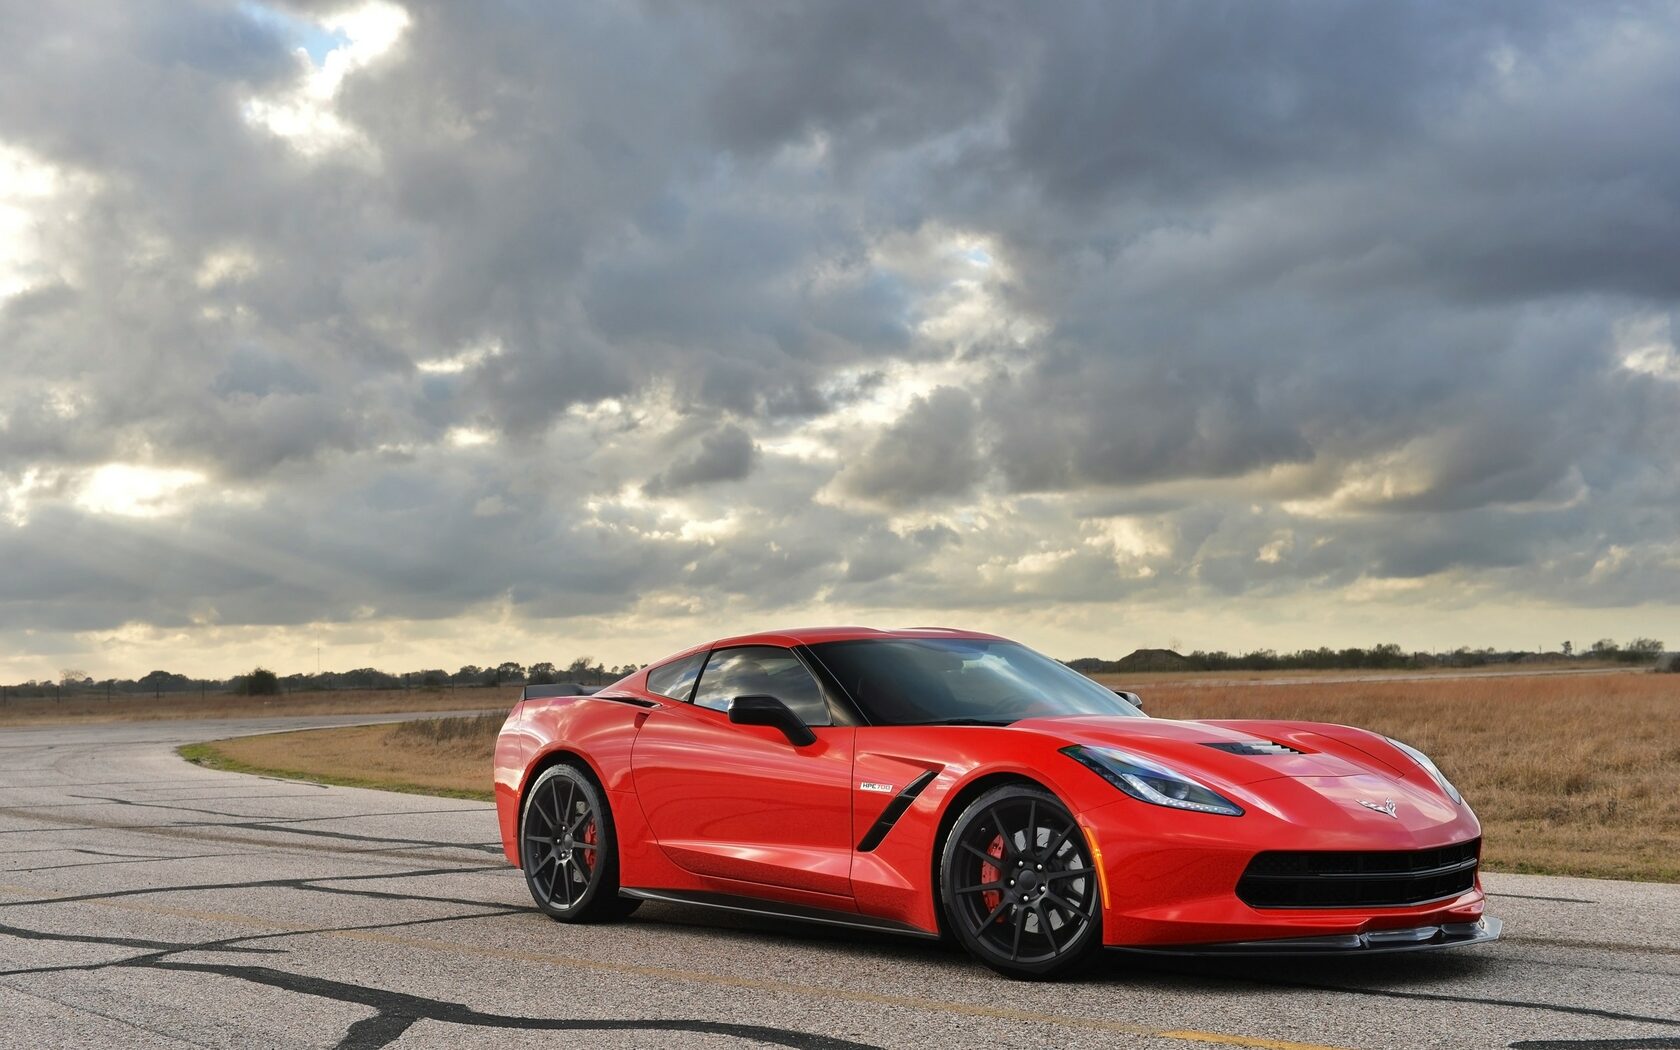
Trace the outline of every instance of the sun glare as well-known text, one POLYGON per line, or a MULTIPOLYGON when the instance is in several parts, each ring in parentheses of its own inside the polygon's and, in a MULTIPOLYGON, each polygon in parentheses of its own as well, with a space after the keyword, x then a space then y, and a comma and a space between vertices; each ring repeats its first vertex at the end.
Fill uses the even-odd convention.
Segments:
POLYGON ((179 510, 179 498, 185 491, 204 483, 204 475, 193 470, 112 463, 93 470, 81 486, 76 498, 76 505, 90 512, 133 517, 157 517, 179 510))
POLYGON ((317 156, 333 149, 363 142, 361 134, 338 115, 335 98, 347 77, 378 59, 397 43, 410 21, 408 13, 396 4, 375 0, 313 21, 315 26, 344 42, 316 58, 305 44, 295 50, 300 69, 298 78, 287 88, 271 95, 251 98, 244 107, 247 120, 288 141, 306 156, 317 156))
POLYGON ((38 227, 42 212, 54 203, 63 188, 64 173, 28 152, 0 142, 0 304, 36 284, 42 269, 42 249, 38 227))

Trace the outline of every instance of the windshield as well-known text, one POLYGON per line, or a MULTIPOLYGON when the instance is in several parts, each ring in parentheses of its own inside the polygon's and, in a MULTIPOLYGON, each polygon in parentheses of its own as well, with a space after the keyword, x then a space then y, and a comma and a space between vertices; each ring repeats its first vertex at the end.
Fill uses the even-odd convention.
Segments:
POLYGON ((1145 717, 1136 707, 1071 668, 1016 643, 981 639, 921 638, 890 638, 817 643, 809 647, 854 699, 870 722, 876 725, 940 724, 1007 724, 1024 718, 1081 715, 1145 717))

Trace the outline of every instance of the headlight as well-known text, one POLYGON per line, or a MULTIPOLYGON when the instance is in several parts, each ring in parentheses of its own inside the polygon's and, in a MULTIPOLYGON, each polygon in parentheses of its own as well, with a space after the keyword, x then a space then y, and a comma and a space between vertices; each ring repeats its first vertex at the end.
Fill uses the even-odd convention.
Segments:
POLYGON ((1393 738, 1385 738, 1391 744, 1405 753, 1426 770, 1456 804, 1462 804, 1462 798, 1459 792, 1429 757, 1417 749, 1393 738))
POLYGON ((1063 753, 1084 765, 1130 796, 1146 803, 1197 812, 1241 817, 1244 811, 1241 807, 1200 784, 1153 761, 1115 749, 1093 746, 1074 745, 1061 749, 1063 753))

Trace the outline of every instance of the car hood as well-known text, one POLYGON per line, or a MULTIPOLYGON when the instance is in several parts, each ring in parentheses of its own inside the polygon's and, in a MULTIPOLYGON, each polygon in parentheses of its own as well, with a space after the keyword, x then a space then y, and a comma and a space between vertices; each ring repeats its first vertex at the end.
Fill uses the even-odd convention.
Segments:
POLYGON ((1183 721, 1147 718, 1090 716, 1022 720, 1011 727, 1061 736, 1069 743, 1112 747, 1157 759, 1187 774, 1200 774, 1230 784, 1249 784, 1280 778, 1380 777, 1388 781, 1407 779, 1408 769, 1385 761, 1345 739, 1355 732, 1344 727, 1306 723, 1281 723, 1265 721, 1183 721), (1247 744, 1281 744, 1300 753, 1243 754, 1208 745, 1243 745, 1247 744))
POLYGON ((1010 728, 1044 734, 1064 743, 1111 747, 1154 760, 1202 782, 1246 808, 1264 810, 1280 820, 1314 832, 1317 843, 1332 843, 1341 834, 1350 849, 1380 833, 1385 849, 1409 837, 1419 847, 1436 843, 1443 828, 1472 821, 1467 807, 1456 806, 1430 775, 1377 734, 1349 727, 1317 723, 1246 720, 1189 721, 1097 716, 1023 720, 1010 728), (1270 748, 1257 754, 1234 753, 1211 745, 1284 744, 1293 751, 1270 748))

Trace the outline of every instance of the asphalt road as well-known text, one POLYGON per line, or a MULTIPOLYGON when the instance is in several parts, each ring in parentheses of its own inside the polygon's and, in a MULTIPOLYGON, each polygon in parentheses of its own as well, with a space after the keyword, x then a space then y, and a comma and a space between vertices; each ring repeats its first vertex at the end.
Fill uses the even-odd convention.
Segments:
POLYGON ((491 807, 482 804, 273 780, 198 769, 173 756, 177 743, 334 722, 334 718, 94 725, 0 731, 0 1046, 429 1047, 681 1046, 898 1047, 1383 1047, 1680 1048, 1680 886, 1518 876, 1488 876, 1494 912, 1505 918, 1507 939, 1493 946, 1382 959, 1197 963, 1110 956, 1082 981, 1036 985, 1004 981, 940 944, 723 918, 674 906, 646 905, 630 922, 608 927, 563 927, 531 910, 521 876, 502 861, 491 807))

